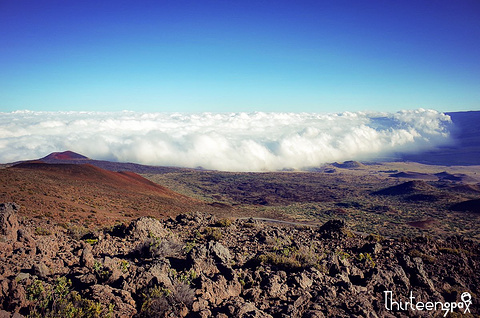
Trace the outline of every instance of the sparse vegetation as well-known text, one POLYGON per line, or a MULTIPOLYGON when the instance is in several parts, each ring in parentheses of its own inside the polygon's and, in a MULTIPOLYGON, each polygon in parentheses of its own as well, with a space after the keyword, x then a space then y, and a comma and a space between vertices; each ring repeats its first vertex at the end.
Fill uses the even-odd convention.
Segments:
POLYGON ((70 225, 67 230, 69 235, 74 239, 77 240, 81 240, 88 232, 89 234, 89 229, 83 226, 71 225, 70 225))
POLYGON ((385 239, 382 235, 374 234, 369 234, 366 238, 367 240, 377 242, 381 242, 385 240, 385 239))

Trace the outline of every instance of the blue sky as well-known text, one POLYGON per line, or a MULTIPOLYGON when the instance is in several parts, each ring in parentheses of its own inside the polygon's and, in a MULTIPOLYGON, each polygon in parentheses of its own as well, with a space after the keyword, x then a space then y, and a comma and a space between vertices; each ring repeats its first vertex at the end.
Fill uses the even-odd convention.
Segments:
POLYGON ((0 111, 12 111, 20 109, 54 111, 77 110, 118 111, 127 109, 148 112, 238 112, 243 111, 328 112, 370 110, 393 111, 402 109, 429 108, 445 111, 480 110, 480 4, 479 0, 463 1, 184 1, 88 1, 0 0, 0 111))

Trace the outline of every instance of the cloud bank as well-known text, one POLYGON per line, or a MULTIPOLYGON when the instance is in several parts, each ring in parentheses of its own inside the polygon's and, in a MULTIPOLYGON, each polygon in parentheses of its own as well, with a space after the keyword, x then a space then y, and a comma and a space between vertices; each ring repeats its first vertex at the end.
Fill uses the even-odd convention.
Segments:
POLYGON ((260 171, 316 167, 328 162, 351 160, 362 160, 387 156, 400 152, 412 152, 434 148, 449 142, 448 126, 451 122, 449 116, 433 110, 418 109, 393 113, 364 112, 328 114, 306 113, 205 113, 185 114, 181 113, 97 112, 43 112, 21 111, 0 114, 0 159, 2 163, 39 158, 55 151, 71 150, 92 158, 155 165, 194 167, 232 171, 260 171))

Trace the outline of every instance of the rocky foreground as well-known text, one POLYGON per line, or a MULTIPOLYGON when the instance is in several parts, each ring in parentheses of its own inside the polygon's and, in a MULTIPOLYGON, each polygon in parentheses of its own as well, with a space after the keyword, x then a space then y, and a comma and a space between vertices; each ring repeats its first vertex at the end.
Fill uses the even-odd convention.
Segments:
POLYGON ((241 220, 220 219, 212 215, 193 213, 162 221, 144 216, 134 222, 94 231, 67 223, 57 224, 43 220, 22 218, 18 214, 20 206, 10 203, 0 204, 0 317, 290 317, 342 317, 465 316, 479 316, 480 276, 479 244, 456 236, 440 241, 425 237, 397 240, 354 234, 340 221, 329 221, 319 228, 272 225, 251 219, 241 220))

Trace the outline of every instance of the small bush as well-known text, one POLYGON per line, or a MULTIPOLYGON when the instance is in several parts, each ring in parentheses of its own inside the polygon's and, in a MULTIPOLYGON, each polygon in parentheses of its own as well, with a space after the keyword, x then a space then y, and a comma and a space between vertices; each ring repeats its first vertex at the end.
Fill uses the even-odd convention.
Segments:
POLYGON ((255 260, 261 264, 269 264, 278 268, 289 270, 296 270, 304 268, 312 267, 321 268, 320 263, 321 257, 316 253, 314 249, 303 246, 299 248, 288 246, 281 249, 277 248, 272 252, 268 252, 260 255, 255 260))
POLYGON ((94 245, 97 243, 98 243, 98 239, 94 238, 95 239, 88 238, 90 239, 86 239, 84 240, 87 244, 94 245))
POLYGON ((268 252, 264 254, 263 254, 258 257, 258 261, 262 264, 269 264, 277 267, 280 268, 288 270, 293 270, 301 268, 301 264, 298 260, 293 257, 283 255, 272 252, 268 252))
POLYGON ((52 234, 51 231, 48 230, 42 227, 36 227, 35 229, 35 233, 36 235, 47 236, 52 234))
POLYGON ((69 236, 76 240, 80 240, 90 231, 86 228, 81 226, 71 226, 68 228, 68 232, 67 232, 69 236))
POLYGON ((377 234, 369 234, 366 238, 366 240, 376 242, 381 242, 385 240, 386 239, 382 236, 377 234))
POLYGON ((93 266, 93 270, 98 279, 102 280, 103 281, 107 280, 110 277, 111 273, 109 270, 104 268, 103 264, 97 261, 95 261, 93 266))
POLYGON ((227 218, 223 218, 219 220, 215 223, 215 226, 220 227, 227 227, 231 226, 232 222, 232 220, 227 218))
POLYGON ((166 316, 168 310, 170 306, 166 298, 170 295, 171 291, 165 288, 157 286, 153 286, 155 287, 149 288, 147 292, 142 295, 143 300, 140 312, 140 317, 159 317, 166 316))
POLYGON ((195 296, 195 292, 194 289, 192 289, 190 285, 182 282, 177 282, 174 286, 174 290, 172 295, 173 297, 173 303, 176 305, 181 304, 186 306, 189 307, 193 304, 195 296))
POLYGON ((256 223, 252 222, 243 222, 243 227, 246 228, 254 228, 258 225, 256 223))
POLYGON ((198 275, 197 274, 193 269, 187 272, 185 271, 181 271, 179 274, 175 269, 171 269, 171 275, 175 281, 177 281, 188 285, 192 285, 194 280, 196 279, 198 275))
POLYGON ((204 231, 205 237, 207 240, 211 240, 218 241, 222 238, 222 233, 219 229, 210 227, 206 227, 204 231))
POLYGON ((158 286, 151 288, 143 295, 143 301, 139 315, 141 317, 165 317, 170 316, 174 317, 179 316, 179 313, 186 307, 191 308, 195 298, 195 292, 189 285, 178 281, 176 281, 172 290, 158 286))
POLYGON ((345 260, 343 259, 348 259, 352 257, 350 254, 344 251, 339 249, 339 250, 336 251, 336 253, 339 257, 340 259, 345 260))
POLYGON ((168 257, 174 257, 180 255, 182 251, 182 245, 174 238, 159 238, 150 233, 149 238, 137 247, 137 253, 142 257, 161 257, 159 258, 168 257))
POLYGON ((424 263, 427 263, 434 264, 436 261, 435 257, 433 257, 423 253, 416 249, 413 249, 408 252, 409 256, 413 258, 416 257, 420 257, 424 263))
POLYGON ((121 269, 122 273, 126 273, 128 272, 130 267, 130 263, 126 260, 121 260, 119 263, 119 268, 121 269))
POLYGON ((183 248, 185 254, 188 254, 196 245, 196 243, 195 238, 193 241, 187 242, 185 244, 183 248))
POLYGON ((360 253, 356 259, 361 262, 363 262, 373 268, 376 264, 372 257, 370 253, 360 253))
POLYGON ((457 255, 461 255, 462 253, 469 256, 473 255, 474 254, 470 251, 463 249, 459 248, 461 249, 452 248, 442 247, 438 249, 440 252, 444 253, 457 255))
POLYGON ((150 254, 154 257, 173 257, 179 255, 182 249, 182 247, 177 241, 166 239, 162 239, 164 240, 154 240, 150 245, 150 254))

